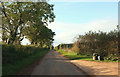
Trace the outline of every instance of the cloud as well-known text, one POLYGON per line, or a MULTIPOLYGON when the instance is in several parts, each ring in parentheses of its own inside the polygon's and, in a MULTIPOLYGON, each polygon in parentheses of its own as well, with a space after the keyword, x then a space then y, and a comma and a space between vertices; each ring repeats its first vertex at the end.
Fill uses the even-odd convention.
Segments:
POLYGON ((53 38, 55 39, 54 44, 55 46, 61 43, 72 43, 73 42, 73 38, 78 35, 82 35, 86 33, 84 32, 87 32, 91 30, 92 31, 96 31, 100 30, 101 31, 108 32, 112 30, 116 29, 116 25, 118 24, 117 18, 116 20, 112 19, 111 20, 109 19, 102 19, 100 20, 93 21, 86 23, 81 24, 67 23, 57 22, 51 23, 48 27, 53 30, 56 34, 57 35, 53 38))

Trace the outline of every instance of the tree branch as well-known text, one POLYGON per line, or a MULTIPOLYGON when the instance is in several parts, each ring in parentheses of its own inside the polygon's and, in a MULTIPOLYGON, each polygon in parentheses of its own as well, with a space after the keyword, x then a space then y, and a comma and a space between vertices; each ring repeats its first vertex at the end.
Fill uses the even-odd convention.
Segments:
POLYGON ((5 30, 9 33, 11 32, 9 31, 7 31, 9 30, 3 27, 0 27, 1 28, 5 30))

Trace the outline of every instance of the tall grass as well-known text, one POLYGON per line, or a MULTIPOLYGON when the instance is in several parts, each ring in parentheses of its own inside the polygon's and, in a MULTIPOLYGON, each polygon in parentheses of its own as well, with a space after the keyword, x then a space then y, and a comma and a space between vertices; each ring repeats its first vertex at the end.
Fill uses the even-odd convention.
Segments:
POLYGON ((44 56, 48 51, 48 49, 42 48, 31 46, 21 46, 7 45, 2 45, 2 74, 5 75, 11 75, 16 73, 24 68, 38 59, 44 56))

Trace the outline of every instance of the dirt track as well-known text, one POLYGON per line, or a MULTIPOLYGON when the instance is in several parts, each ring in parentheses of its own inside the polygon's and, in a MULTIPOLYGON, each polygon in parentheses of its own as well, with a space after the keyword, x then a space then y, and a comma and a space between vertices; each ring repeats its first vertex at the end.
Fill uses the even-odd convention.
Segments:
POLYGON ((54 51, 50 51, 41 61, 33 70, 32 74, 30 75, 85 75, 85 73, 81 70, 79 69, 75 66, 69 62, 69 60, 60 55, 58 52, 54 51))
POLYGON ((86 72, 88 73, 86 74, 93 75, 118 75, 118 63, 116 62, 117 63, 109 62, 102 62, 92 61, 78 60, 71 60, 71 62, 86 72))

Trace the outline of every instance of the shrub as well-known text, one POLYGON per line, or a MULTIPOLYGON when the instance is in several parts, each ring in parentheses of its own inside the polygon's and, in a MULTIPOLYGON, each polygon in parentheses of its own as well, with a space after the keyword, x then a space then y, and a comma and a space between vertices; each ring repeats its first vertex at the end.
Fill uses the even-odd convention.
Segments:
POLYGON ((8 45, 4 45, 6 44, 2 45, 2 62, 3 66, 5 64, 10 64, 19 60, 21 60, 35 54, 37 52, 41 50, 42 50, 42 48, 30 46, 20 46, 8 45))

